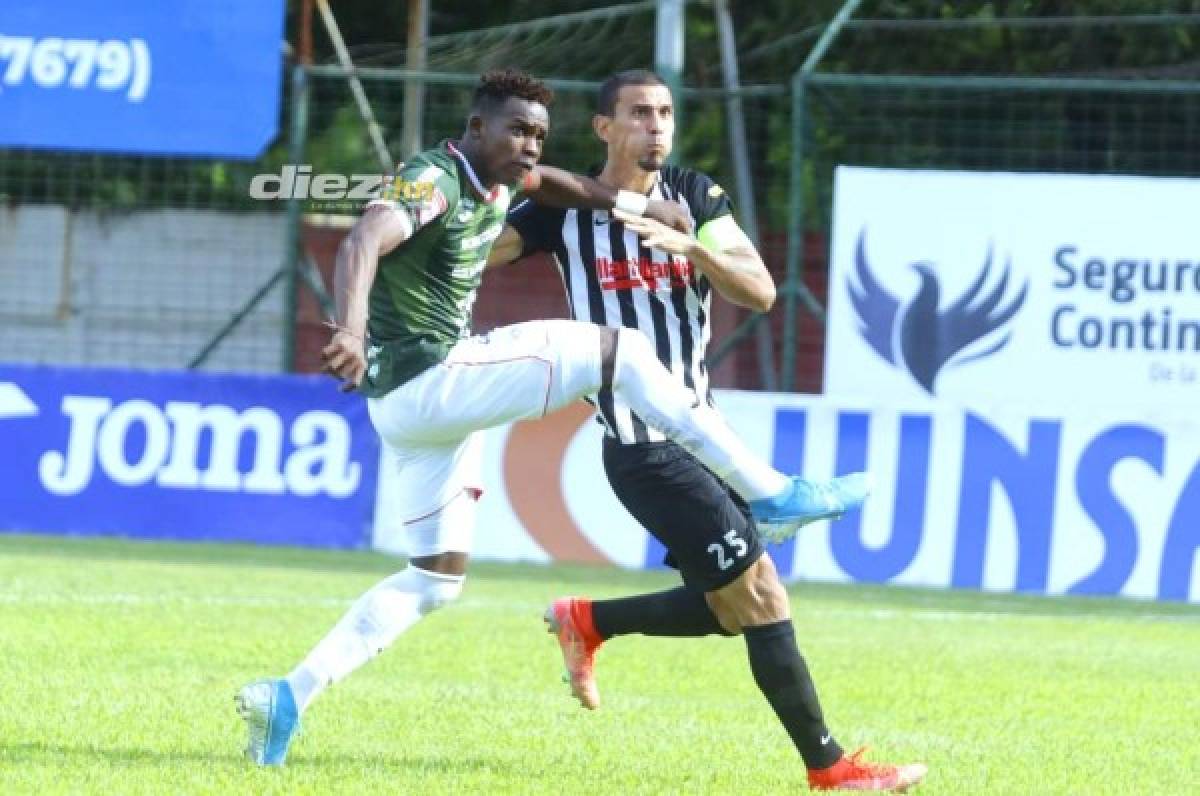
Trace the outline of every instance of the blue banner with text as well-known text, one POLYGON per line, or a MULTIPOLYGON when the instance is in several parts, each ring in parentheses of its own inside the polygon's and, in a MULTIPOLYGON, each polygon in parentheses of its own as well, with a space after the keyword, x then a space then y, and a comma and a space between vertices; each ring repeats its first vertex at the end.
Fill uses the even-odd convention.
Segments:
POLYGON ((0 435, 5 453, 0 459, 0 530, 120 536, 149 539, 215 540, 349 548, 369 545, 380 448, 369 423, 362 397, 341 395, 330 380, 314 376, 208 374, 0 365, 0 435))
POLYGON ((101 14, 89 0, 60 0, 54 3, 5 3, 0 6, 0 148, 10 147, 238 158, 256 158, 276 135, 279 121, 284 10, 283 0, 257 0, 251 4, 234 0, 130 0, 104 5, 101 14))

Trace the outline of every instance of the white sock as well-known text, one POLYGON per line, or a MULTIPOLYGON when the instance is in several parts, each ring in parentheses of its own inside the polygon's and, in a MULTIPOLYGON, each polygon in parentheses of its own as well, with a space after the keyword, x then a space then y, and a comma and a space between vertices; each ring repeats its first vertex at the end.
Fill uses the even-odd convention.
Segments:
POLYGON ((392 644, 397 637, 434 609, 455 598, 461 589, 464 577, 430 572, 410 566, 404 570, 385 579, 361 596, 348 611, 306 657, 286 678, 294 693, 298 708, 302 713, 312 701, 329 686, 341 680, 392 644))
POLYGON ((679 382, 661 363, 643 334, 619 329, 612 390, 649 424, 683 447, 724 480, 744 499, 751 500, 776 496, 786 488, 790 479, 753 454, 740 440, 718 412, 702 402, 695 406, 695 395, 679 382))

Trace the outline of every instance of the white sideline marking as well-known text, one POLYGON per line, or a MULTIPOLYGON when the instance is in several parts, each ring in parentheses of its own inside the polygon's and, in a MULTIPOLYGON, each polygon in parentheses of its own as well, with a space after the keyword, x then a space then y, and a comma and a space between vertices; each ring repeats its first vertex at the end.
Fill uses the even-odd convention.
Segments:
MULTIPOLYGON (((276 607, 316 606, 321 607, 348 607, 359 595, 339 597, 323 597, 303 596, 287 597, 252 595, 236 596, 201 596, 186 594, 151 595, 132 593, 86 593, 26 592, 0 592, 0 604, 71 605, 185 606, 276 607)), ((801 602, 794 612, 794 619, 802 623, 810 618, 842 618, 884 620, 905 619, 936 622, 962 622, 1032 620, 1069 620, 1073 619, 1111 621, 1200 623, 1200 615, 1172 614, 1129 614, 1094 612, 1039 613, 1035 612, 957 611, 922 609, 907 610, 883 608, 832 608, 806 609, 801 602)), ((464 598, 457 603, 459 607, 470 610, 539 616, 549 602, 542 602, 464 598)))

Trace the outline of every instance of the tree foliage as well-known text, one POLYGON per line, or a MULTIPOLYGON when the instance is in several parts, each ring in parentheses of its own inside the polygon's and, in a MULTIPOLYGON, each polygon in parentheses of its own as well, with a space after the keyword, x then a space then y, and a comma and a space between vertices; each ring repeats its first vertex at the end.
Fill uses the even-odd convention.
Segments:
MULTIPOLYGON (((935 95, 895 92, 814 91, 806 137, 831 163, 846 157, 880 163, 973 167, 1123 170, 1150 173, 1198 173, 1193 150, 1199 112, 1194 94, 1170 102, 1152 93, 1095 95, 1046 92, 1040 105, 1024 95, 948 92, 935 95), (1023 161, 1010 153, 1029 150, 1023 161)), ((819 71, 848 74, 947 76, 964 75, 1200 81, 1200 0, 963 0, 866 0, 820 64, 819 71), (1146 16, 1178 15, 1171 25, 1147 25, 1146 16), (1111 18, 1090 24, 1084 16, 1111 18)), ((279 137, 258 162, 241 163, 28 152, 8 160, 0 185, 0 198, 120 207, 168 203, 195 206, 250 206, 245 192, 252 174, 277 168, 288 160, 289 84, 286 79, 279 137)), ((731 0, 742 84, 778 87, 779 94, 745 98, 745 117, 759 197, 780 223, 787 200, 792 118, 786 86, 844 0, 731 0)), ((345 82, 315 97, 307 142, 307 159, 329 170, 360 171, 377 163, 345 82)), ((621 5, 610 0, 510 0, 502 4, 468 0, 431 0, 430 33, 439 36, 621 5)), ((340 0, 333 5, 342 34, 358 63, 401 63, 408 22, 408 2, 340 0)), ((731 183, 725 107, 719 96, 680 97, 683 122, 676 148, 687 162, 731 183)), ((712 4, 693 2, 687 5, 685 86, 714 90, 723 83, 712 4)), ((469 89, 444 85, 427 89, 426 128, 438 136, 457 134, 469 89)), ((633 38, 588 43, 587 70, 542 77, 598 79, 612 69, 628 67, 633 38)), ((368 84, 368 94, 393 145, 402 124, 401 85, 368 84)), ((593 140, 585 136, 553 136, 546 157, 571 168, 583 168, 597 156, 593 140)), ((587 130, 592 95, 584 91, 562 92, 554 110, 556 128, 587 130)), ((318 14, 313 14, 313 61, 334 63, 335 53, 318 14)), ((299 41, 301 0, 288 0, 286 34, 293 46, 299 41)), ((653 26, 635 31, 640 54, 654 38, 653 26)), ((654 15, 642 10, 638 25, 654 15)), ((520 49, 510 54, 520 66, 520 49)))

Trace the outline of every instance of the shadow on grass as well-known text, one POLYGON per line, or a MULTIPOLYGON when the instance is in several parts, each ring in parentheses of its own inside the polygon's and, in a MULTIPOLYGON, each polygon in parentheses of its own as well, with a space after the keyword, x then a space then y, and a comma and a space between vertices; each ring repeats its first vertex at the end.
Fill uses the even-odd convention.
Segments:
POLYGON ((165 752, 158 750, 130 747, 95 747, 83 745, 72 745, 25 742, 25 743, 0 743, 0 759, 11 764, 46 762, 50 763, 59 758, 78 760, 90 759, 118 765, 173 763, 205 763, 233 762, 237 756, 195 752, 165 752))
POLYGON ((370 758, 367 762, 360 756, 331 755, 322 753, 314 756, 298 756, 287 763, 288 767, 301 768, 309 767, 325 769, 341 766, 353 766, 356 772, 361 771, 364 765, 383 768, 407 774, 444 775, 468 772, 510 777, 516 776, 521 771, 516 763, 496 758, 456 755, 434 755, 391 758, 370 758))
MULTIPOLYGON (((26 743, 0 743, 0 760, 9 765, 46 763, 51 764, 66 758, 78 764, 90 760, 116 766, 124 766, 196 763, 244 767, 248 771, 260 770, 239 753, 214 754, 197 751, 167 751, 145 748, 115 746, 97 747, 82 745, 26 743)), ((468 772, 511 776, 518 772, 516 764, 499 758, 458 755, 431 755, 406 757, 347 755, 323 753, 315 755, 298 755, 288 760, 285 768, 293 770, 347 768, 360 772, 365 768, 381 769, 406 774, 446 774, 468 772)))

